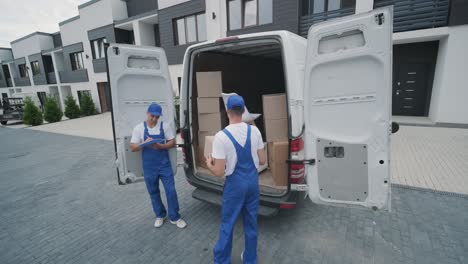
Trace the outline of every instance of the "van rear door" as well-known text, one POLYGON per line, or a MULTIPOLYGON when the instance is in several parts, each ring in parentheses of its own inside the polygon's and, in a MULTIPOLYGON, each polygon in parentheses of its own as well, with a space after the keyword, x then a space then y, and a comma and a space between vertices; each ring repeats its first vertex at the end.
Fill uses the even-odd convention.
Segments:
POLYGON ((304 95, 305 141, 306 160, 315 159, 315 164, 307 166, 308 194, 312 201, 319 204, 360 206, 376 209, 390 209, 390 154, 391 108, 392 56, 392 8, 384 8, 365 13, 332 20, 312 26, 309 30, 306 60, 304 95))
MULTIPOLYGON (((108 71, 111 90, 112 108, 112 117, 114 129, 114 138, 116 150, 119 183, 130 183, 138 179, 143 177, 141 152, 131 152, 129 146, 133 128, 138 124, 146 120, 146 112, 148 107, 151 103, 155 102, 161 105, 163 113, 162 118, 163 122, 174 122, 175 113, 174 102, 174 96, 170 79, 167 59, 163 49, 154 47, 140 47, 131 45, 117 44, 112 44, 107 48, 108 71)), ((174 174, 176 173, 177 163, 176 149, 174 148, 169 151, 170 157, 174 174)))

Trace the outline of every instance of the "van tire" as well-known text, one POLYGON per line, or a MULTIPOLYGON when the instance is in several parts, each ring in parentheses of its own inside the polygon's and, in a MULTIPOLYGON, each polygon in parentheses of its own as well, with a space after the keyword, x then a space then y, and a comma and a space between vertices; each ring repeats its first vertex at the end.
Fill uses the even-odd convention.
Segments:
POLYGON ((0 122, 2 125, 6 125, 8 121, 0 121, 0 122))

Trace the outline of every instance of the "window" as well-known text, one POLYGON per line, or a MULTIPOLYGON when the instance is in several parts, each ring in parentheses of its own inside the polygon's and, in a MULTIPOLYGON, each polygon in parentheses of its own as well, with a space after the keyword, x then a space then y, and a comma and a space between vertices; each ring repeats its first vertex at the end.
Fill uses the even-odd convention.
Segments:
POLYGON ((35 61, 31 62, 31 67, 33 75, 34 76, 41 74, 40 67, 38 61, 35 61))
POLYGON ((105 53, 104 44, 107 43, 107 39, 105 38, 101 38, 99 39, 93 40, 92 39, 91 44, 93 59, 98 59, 105 58, 105 53))
POLYGON ((19 65, 19 69, 20 77, 22 78, 29 77, 28 71, 26 65, 27 64, 21 64, 19 65))
POLYGON ((83 61, 82 52, 77 52, 75 53, 71 53, 70 55, 70 59, 73 72, 74 71, 82 69, 84 69, 84 65, 83 61))
POLYGON ((355 7, 355 4, 356 0, 302 0, 302 15, 315 14, 332 11, 347 8, 351 8, 355 7))
POLYGON ((206 32, 206 28, 205 15, 203 12, 202 14, 192 15, 174 20, 174 36, 176 45, 183 45, 191 43, 199 42, 207 40, 206 32))
POLYGON ((272 0, 228 0, 228 14, 229 30, 233 30, 259 25, 267 24, 273 22, 273 5, 272 0))

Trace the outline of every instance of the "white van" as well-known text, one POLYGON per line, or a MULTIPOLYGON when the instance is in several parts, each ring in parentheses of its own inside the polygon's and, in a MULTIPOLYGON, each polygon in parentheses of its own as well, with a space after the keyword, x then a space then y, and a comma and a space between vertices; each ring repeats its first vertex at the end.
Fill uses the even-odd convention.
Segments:
MULTIPOLYGON (((194 198, 220 205, 224 179, 212 176, 197 164, 198 155, 193 144, 198 132, 193 120, 196 115, 196 72, 211 71, 221 71, 223 79, 223 92, 235 92, 243 96, 248 106, 261 104, 261 98, 263 94, 285 93, 287 100, 288 126, 283 128, 288 132, 290 149, 288 185, 283 189, 262 184, 262 174, 268 175, 268 169, 260 174, 261 198, 260 215, 274 216, 280 209, 294 208, 297 199, 306 194, 314 203, 363 207, 390 210, 390 136, 392 132, 391 112, 392 56, 392 8, 382 8, 366 13, 332 20, 312 26, 309 30, 307 39, 286 31, 273 31, 230 37, 189 46, 185 54, 181 87, 180 116, 181 134, 183 138, 184 168, 188 182, 196 188, 193 194, 194 198)), ((152 102, 159 102, 163 108, 163 120, 174 120, 174 102, 167 60, 163 49, 157 48, 112 44, 107 51, 113 107, 113 116, 119 179, 120 183, 131 182, 142 177, 141 154, 131 152, 128 146, 132 129, 138 123, 144 120, 147 106, 152 102)), ((176 152, 172 149, 172 162, 176 165, 176 152)), ((256 113, 261 113, 262 109, 258 108, 256 113)))

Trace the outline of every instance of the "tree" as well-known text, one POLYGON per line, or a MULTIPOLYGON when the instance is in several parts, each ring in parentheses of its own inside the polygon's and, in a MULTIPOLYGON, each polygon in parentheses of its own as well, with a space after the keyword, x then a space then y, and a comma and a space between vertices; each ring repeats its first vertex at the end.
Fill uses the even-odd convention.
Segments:
POLYGON ((96 114, 96 110, 95 105, 90 94, 85 92, 85 93, 82 94, 80 102, 81 110, 81 115, 86 116, 92 115, 96 114))
POLYGON ((60 108, 58 102, 52 97, 46 97, 45 101, 44 110, 44 118, 47 122, 52 123, 61 121, 62 117, 63 117, 63 113, 60 108))
POLYGON ((25 106, 23 116, 23 120, 24 124, 34 126, 41 125, 43 122, 43 118, 42 113, 39 109, 34 103, 32 99, 30 97, 26 97, 24 101, 25 106))
POLYGON ((67 118, 72 119, 80 117, 80 109, 76 102, 76 100, 72 97, 74 96, 67 96, 65 100, 65 115, 67 118))

